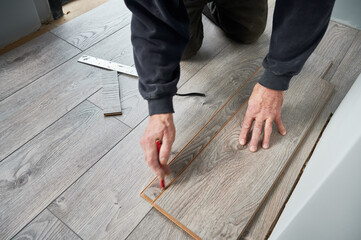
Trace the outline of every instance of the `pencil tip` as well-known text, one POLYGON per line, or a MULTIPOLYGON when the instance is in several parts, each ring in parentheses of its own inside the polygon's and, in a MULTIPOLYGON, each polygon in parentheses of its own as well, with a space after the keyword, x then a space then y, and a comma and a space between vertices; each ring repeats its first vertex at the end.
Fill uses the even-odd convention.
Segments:
POLYGON ((166 187, 164 185, 164 180, 162 180, 164 179, 160 180, 161 189, 162 188, 166 187))

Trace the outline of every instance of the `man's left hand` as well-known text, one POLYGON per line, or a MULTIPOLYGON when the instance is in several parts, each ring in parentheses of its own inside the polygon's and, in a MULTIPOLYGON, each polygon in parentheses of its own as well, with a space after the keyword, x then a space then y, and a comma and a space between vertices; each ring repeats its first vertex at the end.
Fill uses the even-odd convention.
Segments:
POLYGON ((280 91, 269 89, 257 83, 254 88, 249 100, 247 109, 246 114, 244 118, 240 135, 239 140, 241 145, 245 145, 247 141, 247 136, 254 122, 251 140, 250 139, 249 150, 256 153, 258 144, 261 134, 263 126, 264 124, 264 135, 262 145, 263 148, 267 149, 270 145, 270 139, 272 131, 272 124, 274 120, 280 134, 285 135, 286 133, 286 129, 283 124, 281 117, 281 109, 283 102, 284 95, 282 90, 280 91))

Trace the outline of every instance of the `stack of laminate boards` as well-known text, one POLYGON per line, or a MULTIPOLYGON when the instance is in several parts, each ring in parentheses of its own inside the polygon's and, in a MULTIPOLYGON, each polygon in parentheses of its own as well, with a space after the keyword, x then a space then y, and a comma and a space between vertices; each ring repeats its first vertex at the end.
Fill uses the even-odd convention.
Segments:
POLYGON ((253 87, 263 73, 261 63, 268 50, 271 21, 267 25, 266 31, 256 43, 244 45, 230 41, 208 19, 204 19, 205 39, 200 51, 192 60, 181 62, 181 78, 178 86, 181 93, 197 91, 206 93, 207 97, 174 97, 177 137, 172 149, 171 164, 173 174, 166 179, 167 189, 163 192, 146 164, 139 142, 147 123, 147 105, 138 92, 136 79, 123 75, 118 75, 123 115, 104 119, 101 86, 103 70, 77 63, 77 59, 84 54, 99 57, 128 65, 134 64, 130 39, 130 15, 122 1, 112 1, 70 22, 0 58, 6 71, 0 72, 4 85, 0 106, 1 112, 0 130, 1 134, 0 173, 0 239, 21 239, 25 236, 40 239, 186 239, 197 237, 205 239, 227 238, 264 239, 274 223, 289 195, 330 114, 334 111, 360 72, 361 36, 359 31, 331 22, 328 32, 299 75, 293 79, 285 100, 283 116, 288 132, 285 138, 273 133, 271 148, 252 154, 238 144, 237 138, 247 101, 253 87), (320 77, 337 87, 322 111, 332 87, 320 77), (126 14, 120 14, 119 5, 126 14), (302 111, 309 116, 299 115, 302 111), (24 75, 24 66, 28 73, 24 75))

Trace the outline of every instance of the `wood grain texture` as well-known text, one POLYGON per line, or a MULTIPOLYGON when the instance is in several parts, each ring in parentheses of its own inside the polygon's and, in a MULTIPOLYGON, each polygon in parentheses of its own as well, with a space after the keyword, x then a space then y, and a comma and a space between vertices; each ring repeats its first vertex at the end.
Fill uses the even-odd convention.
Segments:
MULTIPOLYGON (((80 54, 47 74, 43 76, 36 81, 0 102, 0 161, 40 132, 48 126, 101 88, 101 74, 104 70, 76 62, 81 55, 80 54)), ((127 29, 118 32, 117 38, 107 39, 98 43, 97 47, 91 48, 82 54, 94 56, 100 56, 104 55, 107 59, 131 65, 133 61, 132 50, 130 42, 125 41, 129 36, 125 35, 127 29), (116 41, 108 41, 115 40, 124 41, 124 45, 116 41)))
POLYGON ((41 239, 48 240, 82 240, 58 219, 49 211, 46 209, 41 213, 34 219, 20 232, 12 239, 17 240, 43 240, 41 239))
POLYGON ((51 32, 78 48, 84 50, 122 28, 130 23, 131 13, 125 6, 124 1, 110 0, 110 1, 68 22, 50 31, 51 32))
POLYGON ((325 79, 329 81, 332 77, 337 69, 337 68, 347 52, 351 45, 358 31, 357 30, 335 22, 330 21, 328 28, 322 40, 319 45, 316 49, 314 53, 331 60, 333 63, 332 67, 325 77, 325 79))
POLYGON ((240 145, 238 139, 241 127, 240 126, 246 109, 244 105, 205 149, 170 187, 159 198, 153 205, 158 209, 162 209, 185 226, 192 232, 203 239, 236 239, 240 236, 273 185, 305 135, 332 92, 333 87, 325 81, 309 75, 302 75, 294 80, 286 93, 283 108, 283 120, 286 126, 295 126, 288 129, 287 136, 283 137, 277 133, 273 134, 271 148, 266 151, 262 149, 255 153, 251 153, 246 147, 240 145), (309 84, 304 84, 306 78, 309 84))
MULTIPOLYGON (((361 72, 361 36, 359 32, 353 43, 337 69, 330 82, 335 85, 335 89, 334 93, 330 98, 309 133, 306 137, 303 144, 296 153, 290 163, 287 167, 275 186, 250 224, 245 233, 242 239, 255 240, 262 239, 266 239, 270 230, 272 230, 273 226, 277 221, 280 214, 290 195, 291 194, 303 167, 325 123, 331 113, 335 111, 357 77, 361 72)), ((335 46, 330 45, 329 48, 333 48, 335 46)))
POLYGON ((79 50, 57 37, 50 33, 46 33, 9 52, 0 56, 0 101, 4 99, 35 80, 71 58, 80 52, 79 50))
POLYGON ((145 239, 150 240, 154 239, 154 240, 158 239, 161 240, 165 239, 180 240, 190 240, 195 239, 180 228, 158 211, 156 209, 152 208, 148 214, 144 218, 140 223, 134 230, 126 239, 129 240, 134 240, 145 239))
MULTIPOLYGON (((172 160, 169 165, 172 170, 171 174, 165 177, 166 188, 173 183, 173 182, 203 150, 224 124, 234 113, 238 109, 247 101, 254 86, 264 71, 259 71, 253 75, 237 90, 236 94, 230 95, 230 99, 219 110, 193 138, 190 136, 190 140, 187 144, 172 160)), ((161 188, 159 181, 156 177, 142 192, 140 195, 152 204, 165 190, 161 188)))
POLYGON ((14 235, 58 196, 94 164, 118 142, 128 133, 130 129, 115 119, 109 118, 104 118, 102 111, 91 103, 86 101, 82 103, 70 112, 12 154, 0 164, 0 235, 5 239, 11 238, 14 235))
MULTIPOLYGON (((138 142, 144 132, 148 119, 137 127, 111 151, 61 196, 49 206, 51 211, 63 221, 81 237, 87 239, 99 239, 103 238, 122 239, 126 237, 151 209, 151 205, 139 197, 139 193, 154 176, 144 161, 144 156, 138 142)), ((233 43, 216 56, 210 63, 180 88, 185 92, 194 91, 206 92, 207 97, 203 98, 197 97, 174 97, 175 114, 174 119, 177 130, 177 137, 172 149, 172 158, 186 145, 190 137, 200 130, 228 99, 231 93, 242 85, 255 71, 259 66, 267 48, 264 43, 268 39, 265 35, 262 41, 249 45, 244 45, 233 43)))
MULTIPOLYGON (((171 161, 170 165, 172 172, 170 175, 165 177, 166 186, 173 182, 175 177, 179 175, 190 162, 194 158, 199 154, 209 141, 220 129, 223 125, 234 113, 248 99, 253 88, 263 73, 263 71, 260 71, 242 86, 236 94, 230 94, 230 100, 220 112, 212 119, 210 121, 200 133, 192 139, 182 151, 171 161)), ((305 65, 305 66, 301 74, 306 73, 313 73, 314 76, 320 77, 325 74, 329 67, 331 66, 331 62, 320 57, 314 54, 313 53, 305 65)), ((154 179, 147 188, 142 191, 141 196, 152 203, 163 191, 158 180, 154 179)), ((243 65, 239 65, 240 69, 243 65)))
POLYGON ((104 110, 103 108, 104 115, 117 115, 122 114, 120 98, 120 93, 118 79, 118 73, 115 71, 103 71, 102 74, 102 91, 104 110))
POLYGON ((139 145, 139 140, 144 131, 147 123, 143 122, 129 134, 77 181, 60 196, 55 200, 51 204, 48 208, 60 219, 83 239, 124 239, 140 221, 151 208, 149 204, 139 197, 139 189, 143 187, 145 182, 149 181, 153 175, 144 160, 143 153, 139 145))

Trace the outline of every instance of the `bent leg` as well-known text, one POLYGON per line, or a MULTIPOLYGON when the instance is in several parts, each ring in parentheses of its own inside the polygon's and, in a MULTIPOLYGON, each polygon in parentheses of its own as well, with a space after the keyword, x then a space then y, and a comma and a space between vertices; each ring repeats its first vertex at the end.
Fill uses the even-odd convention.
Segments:
POLYGON ((188 13, 190 21, 190 38, 189 42, 184 51, 182 59, 187 59, 195 55, 200 48, 202 44, 203 38, 203 31, 202 16, 202 12, 203 8, 207 1, 205 0, 184 0, 184 3, 188 13))

